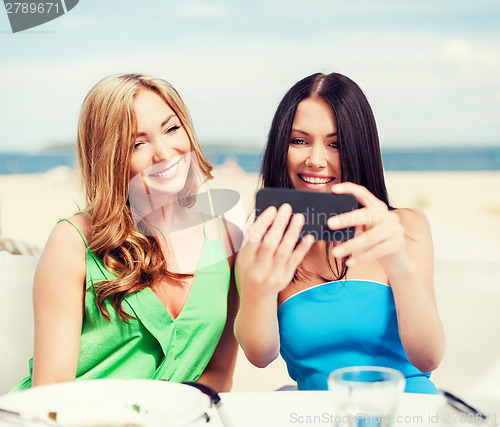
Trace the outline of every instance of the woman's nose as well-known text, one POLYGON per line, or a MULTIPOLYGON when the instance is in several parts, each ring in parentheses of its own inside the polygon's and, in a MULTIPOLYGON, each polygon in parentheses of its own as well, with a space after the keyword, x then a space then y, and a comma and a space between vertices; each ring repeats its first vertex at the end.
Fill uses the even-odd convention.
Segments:
POLYGON ((318 167, 325 167, 327 164, 327 156, 326 147, 322 146, 322 144, 313 144, 310 148, 308 157, 306 162, 309 166, 318 167))
POLYGON ((153 159, 154 163, 158 163, 162 161, 168 160, 173 155, 171 151, 161 140, 158 140, 153 142, 154 146, 153 159))

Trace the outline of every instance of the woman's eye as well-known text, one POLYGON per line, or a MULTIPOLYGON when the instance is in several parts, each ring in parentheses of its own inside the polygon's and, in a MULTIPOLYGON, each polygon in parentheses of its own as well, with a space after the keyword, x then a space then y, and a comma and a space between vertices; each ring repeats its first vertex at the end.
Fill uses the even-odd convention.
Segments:
POLYGON ((173 133, 179 129, 181 127, 177 125, 174 125, 170 127, 166 130, 166 133, 173 133))
POLYGON ((330 146, 331 147, 337 149, 338 149, 339 145, 339 143, 337 142, 333 142, 329 144, 330 146))
POLYGON ((145 144, 145 142, 141 141, 137 141, 135 142, 133 147, 134 151, 139 149, 141 146, 145 144))
POLYGON ((302 145, 306 144, 306 141, 302 139, 295 139, 291 141, 291 144, 300 145, 302 145))

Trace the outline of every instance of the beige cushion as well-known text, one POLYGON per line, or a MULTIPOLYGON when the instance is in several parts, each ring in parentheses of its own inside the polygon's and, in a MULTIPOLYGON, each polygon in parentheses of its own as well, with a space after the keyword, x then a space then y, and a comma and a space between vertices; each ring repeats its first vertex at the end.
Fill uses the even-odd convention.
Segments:
POLYGON ((32 355, 33 349, 33 322, 32 289, 34 273, 39 256, 13 255, 6 251, 0 251, 0 389, 0 394, 4 394, 23 378, 28 375, 28 362, 32 355))

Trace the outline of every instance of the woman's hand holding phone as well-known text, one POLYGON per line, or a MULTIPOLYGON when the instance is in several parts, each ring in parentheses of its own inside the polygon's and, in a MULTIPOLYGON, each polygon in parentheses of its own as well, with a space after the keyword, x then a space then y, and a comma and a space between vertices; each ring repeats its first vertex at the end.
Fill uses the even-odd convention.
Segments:
POLYGON ((404 229, 400 222, 398 214, 394 211, 390 211, 385 203, 376 198, 371 192, 364 187, 353 183, 346 182, 332 186, 332 192, 339 194, 351 193, 364 207, 356 210, 329 218, 328 225, 331 229, 339 229, 347 227, 356 227, 355 238, 336 246, 333 250, 333 256, 342 257, 350 256, 346 263, 351 266, 357 263, 369 262, 378 260, 388 275, 395 269, 407 264, 410 260, 406 252, 404 229))
POLYGON ((311 235, 307 235, 297 244, 305 220, 303 214, 296 214, 292 216, 292 207, 288 204, 283 204, 277 211, 274 205, 264 210, 249 228, 246 241, 236 257, 235 266, 236 281, 240 295, 240 309, 236 318, 234 328, 236 336, 247 357, 255 366, 264 367, 277 358, 279 352, 279 331, 277 319, 278 295, 291 281, 299 264, 314 243, 314 239, 311 235))
POLYGON ((277 210, 272 206, 266 209, 249 228, 247 235, 247 240, 238 254, 236 260, 236 278, 241 297, 262 298, 272 294, 273 298, 290 283, 298 266, 315 241, 313 236, 307 234, 297 245, 305 220, 303 214, 292 214, 292 209, 289 204, 284 204, 277 210))

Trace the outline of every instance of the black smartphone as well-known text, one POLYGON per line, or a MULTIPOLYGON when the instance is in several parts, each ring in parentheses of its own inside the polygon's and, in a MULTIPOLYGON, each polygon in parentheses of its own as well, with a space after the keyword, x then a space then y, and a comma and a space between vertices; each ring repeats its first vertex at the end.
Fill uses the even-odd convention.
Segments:
POLYGON ((328 218, 343 213, 349 212, 358 208, 359 206, 357 199, 351 194, 339 194, 276 188, 262 188, 257 192, 256 199, 256 216, 260 215, 267 207, 272 206, 279 208, 282 204, 287 203, 292 207, 293 213, 302 213, 306 219, 301 234, 301 238, 308 234, 313 235, 317 240, 332 241, 346 241, 353 237, 355 232, 354 227, 335 230, 331 230, 327 225, 328 218))

